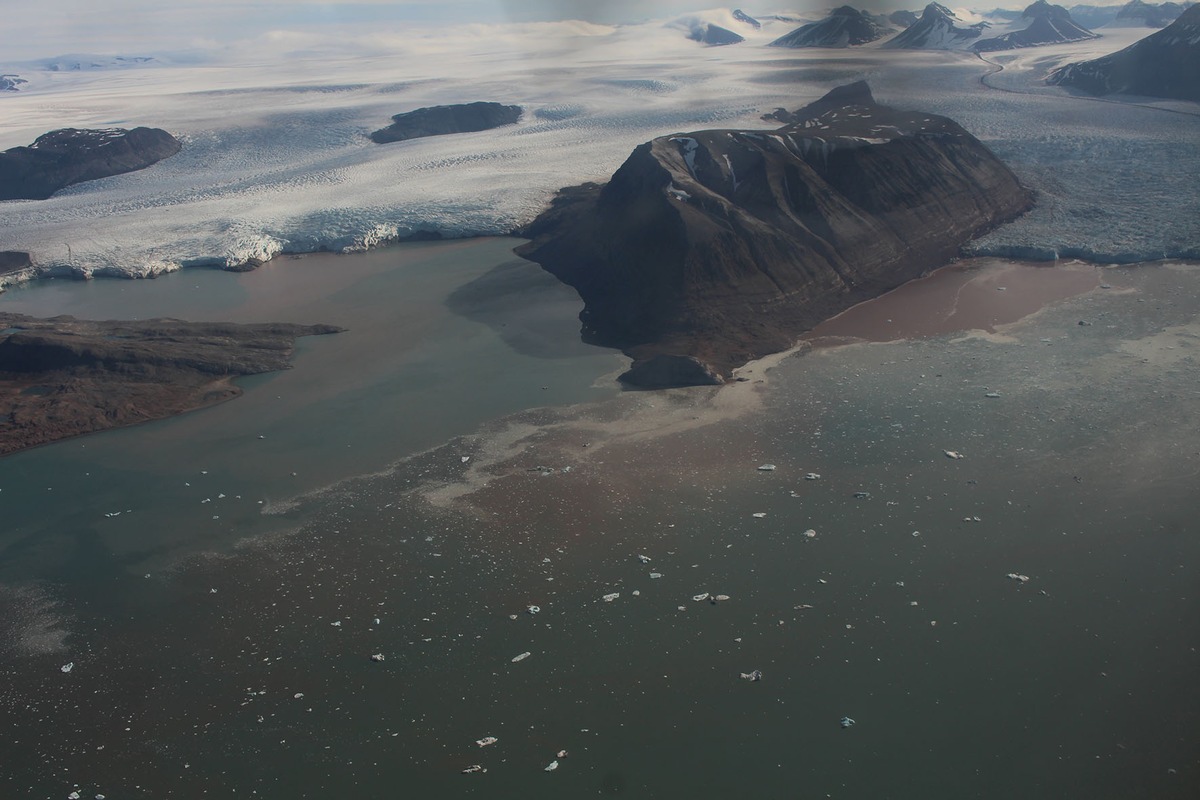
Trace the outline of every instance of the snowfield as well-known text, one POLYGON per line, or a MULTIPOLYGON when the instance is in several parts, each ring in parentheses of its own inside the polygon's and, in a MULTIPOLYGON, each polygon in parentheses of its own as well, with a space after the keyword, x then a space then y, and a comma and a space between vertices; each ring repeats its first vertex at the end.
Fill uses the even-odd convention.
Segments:
POLYGON ((1041 84, 1053 67, 1120 49, 1150 30, 1119 30, 1093 41, 976 57, 962 52, 903 52, 871 46, 841 50, 793 50, 765 47, 797 24, 765 20, 760 32, 718 12, 693 17, 725 26, 748 38, 744 44, 712 48, 687 40, 678 20, 614 27, 580 23, 502 24, 433 31, 379 32, 349 40, 299 33, 273 33, 268 47, 171 55, 87 56, 0 65, 0 73, 19 74, 29 82, 0 96, 0 149, 28 144, 41 134, 60 127, 162 126, 184 142, 182 153, 145 170, 70 187, 48 200, 0 202, 0 250, 28 250, 41 270, 58 274, 143 276, 188 266, 237 264, 286 252, 359 250, 421 231, 453 237, 505 233, 533 219, 559 187, 606 179, 637 145, 657 136, 715 127, 770 128, 759 116, 780 106, 795 109, 841 83, 866 77, 881 103, 949 115, 983 140, 1041 195, 1036 211, 974 243, 977 253, 1038 258, 1085 257, 1101 261, 1126 261, 1175 256, 1200 257, 1200 195, 1190 183, 1200 171, 1200 106, 1141 98, 1096 100, 1041 84), (365 137, 396 114, 424 106, 482 100, 524 106, 520 124, 488 131, 376 145, 365 137))

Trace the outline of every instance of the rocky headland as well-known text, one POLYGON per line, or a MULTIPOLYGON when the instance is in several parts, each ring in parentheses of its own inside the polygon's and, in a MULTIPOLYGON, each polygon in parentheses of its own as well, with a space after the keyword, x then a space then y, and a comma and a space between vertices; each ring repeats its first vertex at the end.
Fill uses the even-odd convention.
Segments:
POLYGON ((61 189, 71 185, 143 169, 180 151, 182 144, 165 130, 139 127, 131 130, 117 128, 101 129, 59 129, 40 136, 31 145, 12 148, 0 153, 0 200, 28 199, 39 200, 48 198, 61 189))
POLYGON ((1200 4, 1189 8, 1167 27, 1148 36, 1120 51, 1092 60, 1068 64, 1053 71, 1047 78, 1048 83, 1073 88, 1096 95, 1120 93, 1185 100, 1200 102, 1200 4))
POLYGON ((391 126, 370 133, 372 141, 381 144, 426 137, 488 130, 506 125, 517 124, 523 112, 522 107, 491 102, 472 102, 474 103, 426 107, 393 116, 391 126))
POLYGON ((638 147, 605 185, 589 184, 565 189, 522 234, 532 240, 516 249, 577 290, 586 305, 581 315, 584 340, 622 349, 636 361, 624 382, 647 387, 721 382, 745 361, 790 347, 801 332, 860 301, 877 296, 954 259, 965 242, 1031 208, 1033 196, 988 149, 953 120, 930 114, 894 110, 876 103, 865 81, 838 88, 792 115, 789 123, 775 130, 715 130, 661 137, 638 147))
POLYGON ((0 455, 77 435, 159 419, 221 402, 241 394, 233 378, 289 368, 296 337, 334 333, 343 329, 328 325, 203 323, 166 319, 138 321, 88 321, 66 316, 43 320, 17 314, 0 313, 0 455))

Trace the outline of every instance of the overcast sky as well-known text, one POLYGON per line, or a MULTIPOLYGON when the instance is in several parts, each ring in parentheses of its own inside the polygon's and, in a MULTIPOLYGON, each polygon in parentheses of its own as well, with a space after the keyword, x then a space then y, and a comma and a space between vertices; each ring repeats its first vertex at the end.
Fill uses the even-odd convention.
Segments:
MULTIPOLYGON (((580 19, 603 23, 633 22, 670 17, 689 11, 719 6, 709 0, 420 0, 0 0, 0 63, 71 53, 115 53, 130 54, 206 48, 252 39, 273 30, 318 30, 358 24, 400 26, 580 19)), ((751 13, 790 11, 813 14, 837 4, 830 1, 784 2, 760 7, 748 2, 744 7, 751 13)), ((923 7, 923 0, 876 0, 863 6, 878 11, 923 7)), ((1020 0, 977 0, 960 3, 943 0, 949 5, 984 9, 1021 5, 1020 0)), ((1098 4, 1121 3, 1125 0, 1091 0, 1098 4)))

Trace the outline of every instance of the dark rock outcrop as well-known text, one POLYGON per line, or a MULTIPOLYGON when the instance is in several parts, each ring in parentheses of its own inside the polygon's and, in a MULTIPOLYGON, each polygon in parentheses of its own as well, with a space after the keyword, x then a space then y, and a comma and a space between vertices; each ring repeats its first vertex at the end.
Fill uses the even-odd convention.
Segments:
POLYGON ((327 325, 200 323, 163 319, 128 322, 96 322, 64 317, 42 320, 16 314, 0 313, 0 397, 5 411, 0 416, 0 455, 80 434, 162 418, 238 396, 242 391, 231 383, 232 378, 288 368, 296 337, 339 332, 339 328, 327 325))
POLYGON ((520 106, 499 104, 494 102, 474 102, 465 104, 426 107, 393 116, 393 124, 370 134, 372 141, 381 144, 433 136, 482 131, 517 123, 520 119, 523 110, 520 106))
POLYGON ((929 114, 898 111, 876 104, 865 82, 839 88, 800 111, 783 128, 759 131, 712 130, 661 137, 638 147, 605 186, 588 184, 563 190, 548 210, 521 233, 533 240, 516 250, 578 290, 586 306, 581 316, 585 341, 621 348, 635 359, 635 367, 662 355, 692 357, 721 377, 749 359, 790 347, 799 333, 855 303, 874 297, 953 259, 965 241, 1028 210, 1033 199, 1003 163, 954 121, 929 114))
POLYGON ((917 22, 919 18, 915 12, 908 10, 897 10, 888 15, 889 22, 894 25, 901 28, 907 28, 917 22))
POLYGON ((1051 72, 1047 78, 1048 83, 1070 87, 1098 95, 1120 93, 1160 97, 1200 102, 1200 28, 1200 4, 1189 8, 1173 23, 1120 51, 1092 60, 1068 64, 1051 72))
POLYGON ((1070 42, 1098 38, 1098 35, 1076 24, 1069 13, 1064 7, 1047 3, 1046 0, 1038 0, 1024 9, 1022 18, 1031 20, 1026 28, 995 37, 977 41, 970 49, 976 52, 989 52, 1070 42))
POLYGON ((42 135, 30 146, 16 147, 0 153, 0 200, 25 199, 45 199, 67 186, 142 169, 178 153, 182 146, 173 136, 161 129, 139 127, 131 130, 119 129, 60 129, 42 135))
POLYGON ((635 362, 631 368, 619 376, 618 380, 627 386, 640 389, 658 389, 688 386, 721 385, 725 382, 723 376, 713 367, 694 357, 685 355, 659 354, 635 362))
POLYGON ((32 266, 32 261, 29 253, 20 251, 0 251, 0 275, 3 275, 22 270, 32 266))
POLYGON ((834 10, 823 20, 803 26, 770 43, 770 46, 798 48, 809 47, 843 47, 860 45, 877 40, 893 32, 891 28, 881 25, 868 14, 848 6, 844 6, 834 10))
POLYGON ((733 10, 732 15, 734 19, 755 29, 756 30, 761 29, 761 23, 756 19, 739 8, 733 10))
POLYGON ((0 91, 18 91, 18 87, 23 84, 27 83, 27 81, 14 74, 4 74, 0 76, 0 91))
POLYGON ((718 46, 736 44, 744 42, 744 37, 723 27, 709 23, 697 25, 690 30, 689 39, 711 46, 718 46))
POLYGON ((918 21, 882 45, 886 49, 954 49, 962 46, 967 42, 980 36, 985 26, 981 24, 960 27, 961 21, 949 8, 937 3, 929 3, 918 21))

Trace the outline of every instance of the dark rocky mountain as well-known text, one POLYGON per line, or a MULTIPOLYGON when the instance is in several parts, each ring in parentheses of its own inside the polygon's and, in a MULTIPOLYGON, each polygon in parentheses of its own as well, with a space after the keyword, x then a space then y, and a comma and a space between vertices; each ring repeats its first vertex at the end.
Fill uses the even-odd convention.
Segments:
POLYGON ((879 39, 893 32, 893 29, 880 24, 868 14, 848 6, 844 6, 833 10, 824 20, 805 25, 771 42, 769 46, 798 48, 809 47, 845 47, 865 44, 879 39))
POLYGON ((903 49, 955 49, 980 36, 984 29, 985 23, 967 26, 963 26, 961 20, 948 8, 937 3, 931 3, 924 9, 921 19, 882 45, 886 48, 903 49))
POLYGON ((908 10, 897 10, 888 15, 889 22, 894 25, 901 28, 907 28, 917 22, 919 17, 915 12, 908 10))
POLYGON ((14 74, 4 74, 0 76, 0 91, 19 91, 18 87, 23 84, 27 83, 27 81, 14 74))
POLYGON ((761 28, 761 23, 756 19, 739 8, 733 10, 732 15, 734 19, 744 24, 748 25, 757 30, 761 28))
POLYGON ((874 297, 953 259, 964 242, 1030 209, 1033 197, 985 146, 949 118, 897 110, 876 103, 865 81, 839 88, 792 115, 793 123, 770 130, 711 130, 661 137, 638 147, 604 187, 592 183, 562 190, 549 209, 521 233, 532 240, 516 250, 577 290, 585 303, 582 331, 586 341, 624 349, 636 362, 623 380, 643 387, 713 381, 749 359, 790 347, 799 333, 855 303, 874 297))
POLYGON ((977 41, 970 49, 976 52, 990 52, 1099 38, 1097 34, 1078 25, 1073 21, 1069 12, 1061 6, 1048 4, 1045 0, 1038 0, 1024 9, 1022 18, 1031 20, 1026 28, 1008 33, 1001 36, 977 41))
POLYGON ((1079 25, 1090 30, 1094 30, 1111 22, 1116 16, 1119 11, 1119 6, 1072 5, 1068 10, 1073 20, 1079 25))
POLYGON ((1189 8, 1167 27, 1149 35, 1123 50, 1092 60, 1068 64, 1053 71, 1047 78, 1048 83, 1074 88, 1096 95, 1121 93, 1186 100, 1200 103, 1200 4, 1189 8))
POLYGON ((94 322, 64 316, 46 320, 0 312, 0 398, 6 414, 0 416, 0 454, 80 434, 162 418, 229 399, 242 393, 231 381, 236 377, 288 368, 296 337, 337 332, 342 329, 326 325, 202 323, 165 319, 94 322))
POLYGON ((520 106, 499 104, 494 102, 472 102, 474 103, 427 107, 392 116, 393 124, 370 134, 372 141, 380 144, 426 137, 487 130, 516 123, 520 120, 523 110, 520 106))
POLYGON ((1108 23, 1108 27, 1139 27, 1164 28, 1179 17, 1185 9, 1183 5, 1171 2, 1166 2, 1159 5, 1150 4, 1137 0, 1132 1, 1122 6, 1114 19, 1108 23))
POLYGON ((30 146, 16 147, 0 153, 0 200, 25 199, 45 199, 67 186, 142 169, 173 155, 181 149, 181 143, 164 130, 143 127, 132 129, 62 129, 43 134, 30 146))
POLYGON ((723 27, 709 23, 694 25, 689 34, 689 39, 711 46, 717 46, 737 44, 745 41, 744 37, 723 27))

